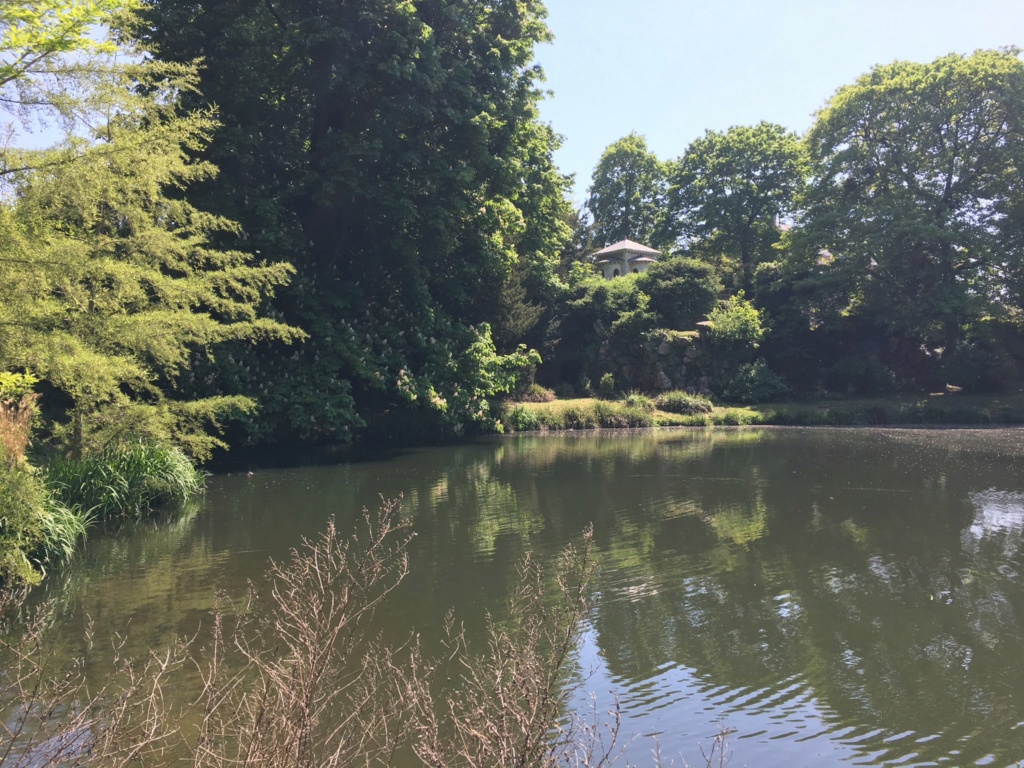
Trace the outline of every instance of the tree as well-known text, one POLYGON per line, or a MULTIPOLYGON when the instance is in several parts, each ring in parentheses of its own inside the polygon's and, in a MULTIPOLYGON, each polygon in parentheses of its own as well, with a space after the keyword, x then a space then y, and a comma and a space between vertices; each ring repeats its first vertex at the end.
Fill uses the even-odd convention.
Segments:
POLYGON ((711 311, 722 288, 721 284, 713 267, 705 262, 687 258, 676 257, 656 262, 637 278, 637 288, 650 297, 649 308, 658 314, 662 327, 678 330, 691 330, 711 311))
POLYGON ((752 127, 733 127, 724 132, 707 131, 704 137, 693 142, 671 172, 669 196, 669 228, 677 238, 682 238, 694 253, 712 257, 724 257, 739 266, 739 287, 749 293, 753 287, 753 274, 757 264, 772 259, 772 247, 779 239, 778 217, 790 213, 805 176, 804 154, 798 136, 778 125, 762 122, 752 127))
POLYGON ((488 343, 481 330, 494 321, 502 291, 514 270, 522 270, 530 304, 550 284, 558 253, 569 232, 563 220, 565 181, 550 159, 558 137, 537 119, 541 71, 532 63, 534 45, 550 38, 539 0, 509 0, 480 4, 443 0, 418 3, 370 0, 343 3, 155 0, 145 11, 146 26, 137 32, 168 62, 204 57, 200 92, 185 99, 195 109, 216 103, 222 125, 202 155, 222 169, 220 175, 186 193, 192 203, 239 221, 243 228, 231 244, 295 264, 298 276, 274 304, 285 319, 306 329, 312 337, 296 354, 232 348, 237 365, 209 370, 216 387, 231 381, 251 392, 266 384, 266 411, 250 427, 249 439, 345 438, 377 414, 415 411, 434 417, 453 429, 481 419, 481 404, 467 402, 451 361, 480 359, 470 351, 488 343))
MULTIPOLYGON (((28 162, 43 162, 37 155, 31 160, 18 150, 15 140, 18 132, 50 127, 55 121, 64 133, 87 134, 90 119, 108 105, 110 74, 120 66, 112 56, 118 48, 109 38, 96 35, 94 30, 128 16, 137 5, 136 0, 11 0, 0 5, 0 110, 8 116, 5 139, 0 149, 0 180, 5 181, 13 174, 30 169, 28 162)), ((63 155, 51 154, 44 159, 49 165, 73 162, 72 147, 65 145, 63 155)))
MULTIPOLYGON (((203 212, 179 198, 177 191, 213 175, 212 165, 190 161, 185 148, 199 149, 215 125, 210 113, 179 114, 175 97, 195 86, 195 70, 187 65, 121 64, 107 59, 63 94, 64 106, 78 117, 59 147, 51 151, 7 153, 18 160, 19 171, 7 168, 11 194, 0 206, 0 367, 33 371, 68 402, 68 421, 53 425, 53 432, 75 455, 125 436, 174 440, 202 458, 221 442, 206 431, 228 413, 253 409, 253 400, 225 393, 202 399, 184 398, 175 390, 196 357, 222 340, 296 339, 301 333, 278 321, 259 315, 259 306, 292 272, 287 264, 255 265, 246 253, 216 247, 211 240, 236 228, 229 220, 203 212)), ((32 59, 31 51, 19 53, 15 60, 32 59)), ((54 46, 49 44, 36 58, 45 57, 54 46)), ((82 44, 103 55, 104 47, 82 44)), ((21 76, 29 81, 34 75, 26 68, 21 76)))
POLYGON ((664 244, 661 230, 666 188, 666 166, 648 149, 645 139, 636 133, 632 133, 607 147, 593 173, 587 207, 593 219, 594 241, 602 246, 628 239, 656 248, 664 244))
POLYGON ((1016 49, 979 51, 970 56, 951 54, 927 64, 899 62, 878 67, 837 92, 819 114, 808 138, 814 183, 807 197, 804 225, 790 237, 807 313, 825 325, 852 316, 894 335, 950 351, 955 349, 969 326, 988 314, 1001 315, 1019 300, 1007 280, 1024 266, 1024 245, 1019 236, 1024 205, 1019 173, 1024 166, 1024 67, 1016 49))

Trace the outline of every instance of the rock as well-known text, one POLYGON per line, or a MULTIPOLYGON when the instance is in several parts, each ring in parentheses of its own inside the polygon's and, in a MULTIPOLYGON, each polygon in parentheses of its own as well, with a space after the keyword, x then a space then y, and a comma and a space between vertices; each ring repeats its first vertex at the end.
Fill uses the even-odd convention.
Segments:
POLYGON ((656 388, 663 390, 669 390, 673 388, 673 385, 671 381, 664 371, 659 369, 656 378, 656 388))

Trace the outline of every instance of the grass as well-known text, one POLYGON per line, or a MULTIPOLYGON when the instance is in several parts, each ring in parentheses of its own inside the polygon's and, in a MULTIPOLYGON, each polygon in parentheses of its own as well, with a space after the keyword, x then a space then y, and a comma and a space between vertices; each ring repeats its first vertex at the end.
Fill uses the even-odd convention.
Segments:
MULTIPOLYGON (((675 413, 659 408, 648 410, 629 405, 627 401, 612 402, 593 398, 582 398, 541 403, 515 403, 505 412, 518 418, 504 420, 507 431, 551 430, 655 426, 763 425, 822 426, 965 425, 1024 424, 1024 393, 984 396, 949 392, 915 396, 898 396, 844 400, 815 400, 742 406, 714 406, 709 412, 675 413)), ((654 400, 655 404, 673 402, 664 395, 654 400)))
POLYGON ((105 521, 141 516, 160 504, 186 501, 202 492, 204 481, 203 474, 195 469, 188 457, 178 449, 161 445, 141 443, 129 443, 109 448, 97 454, 80 459, 55 459, 45 469, 47 484, 55 501, 67 508, 80 511, 91 519, 105 521))

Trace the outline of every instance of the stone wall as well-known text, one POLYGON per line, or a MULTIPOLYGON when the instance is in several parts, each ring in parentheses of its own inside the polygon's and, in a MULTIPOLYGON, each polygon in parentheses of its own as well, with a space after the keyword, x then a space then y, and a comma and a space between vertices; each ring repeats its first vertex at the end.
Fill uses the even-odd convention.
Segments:
POLYGON ((604 369, 611 371, 619 388, 649 391, 684 389, 695 391, 705 391, 708 387, 707 378, 702 368, 698 342, 700 331, 688 331, 656 330, 627 345, 612 345, 607 343, 602 346, 599 353, 599 360, 604 369))

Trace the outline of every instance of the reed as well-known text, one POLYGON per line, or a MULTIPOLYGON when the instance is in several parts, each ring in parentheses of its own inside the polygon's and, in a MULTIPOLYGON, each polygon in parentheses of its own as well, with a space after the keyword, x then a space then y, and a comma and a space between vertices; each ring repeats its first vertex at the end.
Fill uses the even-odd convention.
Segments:
POLYGON ((142 516, 160 504, 184 502, 202 492, 205 478, 179 448, 141 442, 114 445, 99 453, 79 459, 57 458, 46 467, 47 483, 56 502, 98 521, 105 521, 142 516))

